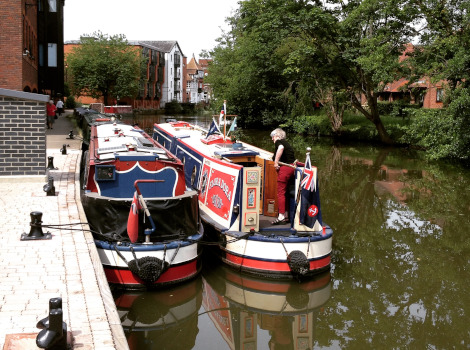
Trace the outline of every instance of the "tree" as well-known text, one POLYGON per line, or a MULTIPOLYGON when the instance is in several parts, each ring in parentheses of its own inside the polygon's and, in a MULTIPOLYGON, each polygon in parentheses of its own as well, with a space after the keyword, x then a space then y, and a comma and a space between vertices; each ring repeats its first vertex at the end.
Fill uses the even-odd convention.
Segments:
MULTIPOLYGON (((215 97, 219 100, 226 99, 229 103, 230 111, 244 116, 241 123, 255 125, 268 125, 284 121, 289 108, 283 93, 288 85, 288 80, 283 76, 284 58, 274 54, 281 44, 282 37, 279 32, 284 30, 276 18, 271 18, 273 14, 270 8, 271 4, 261 0, 240 2, 241 9, 232 17, 227 19, 232 29, 227 33, 223 33, 222 37, 218 39, 218 45, 212 50, 211 54, 213 61, 209 68, 209 73, 207 81, 211 84, 215 97)), ((279 8, 283 0, 274 0, 279 8)))
POLYGON ((386 84, 402 77, 404 68, 399 61, 399 57, 415 32, 413 27, 415 12, 408 0, 331 1, 329 7, 303 0, 303 7, 298 11, 287 14, 290 23, 295 23, 289 36, 298 38, 296 46, 289 55, 287 71, 290 73, 297 72, 298 79, 309 79, 315 96, 323 96, 331 111, 330 118, 332 125, 340 120, 342 103, 336 103, 337 98, 346 94, 350 104, 374 124, 382 142, 389 144, 393 142, 387 132, 381 120, 377 104, 378 93, 383 91, 386 84), (365 105, 360 97, 365 96, 365 105))
POLYGON ((135 97, 138 91, 140 75, 142 63, 142 58, 133 46, 129 45, 124 35, 119 35, 109 36, 96 31, 92 36, 83 36, 80 41, 80 45, 74 48, 70 54, 66 56, 67 63, 72 76, 72 90, 75 95, 85 94, 95 98, 103 97, 106 106, 110 97, 117 99, 120 97, 135 97))
POLYGON ((404 140, 426 148, 428 157, 432 159, 445 158, 470 159, 470 3, 466 0, 443 1, 417 0, 417 6, 422 14, 422 25, 420 31, 419 44, 410 55, 410 59, 413 70, 412 81, 423 76, 428 77, 432 83, 441 82, 445 89, 444 109, 437 111, 416 111, 415 123, 409 128, 404 136, 404 140))
MULTIPOLYGON (((214 63, 211 80, 217 93, 217 80, 222 79, 219 74, 224 71, 224 80, 232 84, 243 79, 249 83, 239 85, 245 87, 241 91, 245 97, 258 102, 260 110, 269 110, 273 108, 266 101, 285 102, 280 98, 285 91, 297 96, 297 86, 310 86, 312 100, 321 95, 325 96, 325 91, 331 91, 330 98, 346 93, 350 104, 374 124, 382 141, 386 143, 392 142, 381 121, 377 106, 377 95, 387 84, 402 76, 402 67, 398 58, 414 33, 413 25, 416 14, 415 7, 406 0, 329 1, 328 7, 319 1, 297 0, 248 0, 242 2, 234 17, 230 19, 232 30, 225 38, 230 45, 219 45, 213 52, 214 63), (228 51, 232 51, 234 55, 230 69, 224 70, 220 65, 228 62, 219 60, 220 55, 229 56, 228 51), (367 106, 361 103, 360 95, 366 96, 367 106), (260 90, 267 93, 261 98, 255 95, 260 90)), ((293 106, 287 104, 285 112, 291 111, 293 106)), ((337 117, 341 111, 334 112, 337 117)))

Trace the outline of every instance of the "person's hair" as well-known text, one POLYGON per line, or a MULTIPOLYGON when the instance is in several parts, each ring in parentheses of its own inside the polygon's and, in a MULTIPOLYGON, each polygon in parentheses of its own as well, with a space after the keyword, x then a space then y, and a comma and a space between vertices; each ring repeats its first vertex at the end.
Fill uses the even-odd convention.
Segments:
POLYGON ((280 139, 284 139, 286 138, 286 134, 285 131, 280 128, 276 128, 276 129, 272 131, 270 135, 271 137, 276 136, 280 137, 278 138, 280 139))

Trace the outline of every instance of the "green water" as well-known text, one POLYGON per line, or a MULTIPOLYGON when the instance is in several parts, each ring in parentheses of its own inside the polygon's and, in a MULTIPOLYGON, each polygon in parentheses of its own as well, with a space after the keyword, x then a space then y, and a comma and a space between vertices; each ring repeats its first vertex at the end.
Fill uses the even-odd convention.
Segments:
MULTIPOLYGON (((302 161, 305 157, 306 147, 311 147, 311 162, 318 167, 323 220, 334 229, 332 264, 328 282, 315 285, 290 285, 286 288, 300 299, 308 297, 319 302, 311 307, 302 302, 292 314, 281 307, 277 312, 263 306, 253 307, 250 303, 262 294, 268 303, 288 292, 277 291, 277 285, 266 283, 264 292, 257 291, 252 280, 227 275, 227 271, 213 262, 206 264, 192 295, 197 311, 192 314, 191 322, 178 322, 152 338, 149 332, 127 332, 132 349, 145 348, 132 346, 131 340, 139 335, 149 349, 416 349, 470 349, 470 233, 470 170, 463 167, 446 163, 427 163, 418 151, 360 145, 336 145, 328 139, 288 135, 288 139, 294 146, 297 158, 302 161), (180 346, 176 342, 163 342, 170 335, 176 337, 191 333, 191 339, 180 346), (218 310, 216 304, 202 302, 210 294, 228 309, 218 310)), ((245 130, 245 141, 272 150, 269 131, 245 130)), ((163 121, 164 117, 146 116, 138 121, 142 127, 150 129, 153 121, 163 121)), ((186 119, 207 127, 211 118, 191 117, 186 119)), ((169 300, 175 290, 161 292, 169 300)), ((165 311, 173 309, 165 304, 165 311)), ((287 306, 296 304, 285 301, 287 306)))

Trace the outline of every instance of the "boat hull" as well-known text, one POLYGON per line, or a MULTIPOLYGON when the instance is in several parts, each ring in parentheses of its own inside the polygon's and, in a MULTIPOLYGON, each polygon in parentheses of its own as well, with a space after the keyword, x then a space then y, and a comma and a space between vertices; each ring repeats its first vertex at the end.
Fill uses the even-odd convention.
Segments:
POLYGON ((224 242, 213 251, 221 260, 229 266, 239 271, 259 277, 278 279, 296 279, 303 280, 329 270, 331 262, 332 230, 326 225, 325 231, 315 236, 302 237, 296 236, 293 232, 289 235, 275 235, 267 236, 256 234, 246 236, 241 239, 220 232, 216 232, 209 227, 204 231, 209 233, 211 239, 217 239, 224 242), (300 273, 295 273, 295 258, 299 258, 304 269, 300 273))
POLYGON ((126 244, 110 243, 103 241, 95 240, 95 244, 109 284, 118 287, 129 289, 149 289, 168 286, 183 282, 191 279, 197 276, 202 267, 201 256, 202 252, 199 243, 202 238, 202 234, 191 236, 186 241, 174 241, 168 244, 144 244, 140 243, 132 244, 126 244), (150 268, 153 273, 149 278, 146 268, 150 268), (132 266, 136 260, 140 266, 132 266), (153 265, 149 265, 148 261, 153 265))

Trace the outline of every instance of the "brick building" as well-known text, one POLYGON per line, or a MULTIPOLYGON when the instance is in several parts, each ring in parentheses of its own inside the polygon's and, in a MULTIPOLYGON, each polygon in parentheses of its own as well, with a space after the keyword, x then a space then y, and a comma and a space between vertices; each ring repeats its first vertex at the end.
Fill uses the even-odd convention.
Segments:
POLYGON ((50 95, 52 97, 61 97, 64 91, 63 48, 63 12, 64 0, 1 0, 0 5, 0 20, 2 31, 0 37, 0 88, 50 95))
MULTIPOLYGON (((407 79, 403 78, 388 84, 385 86, 383 91, 378 94, 379 101, 386 101, 390 102, 397 101, 403 101, 407 103, 418 104, 424 108, 434 109, 443 107, 444 82, 439 82, 433 85, 427 77, 423 77, 418 81, 410 84, 410 83, 407 79)), ((408 53, 414 51, 414 46, 410 43, 399 58, 400 62, 406 59, 408 53)), ((362 101, 366 101, 364 97, 362 101)))

